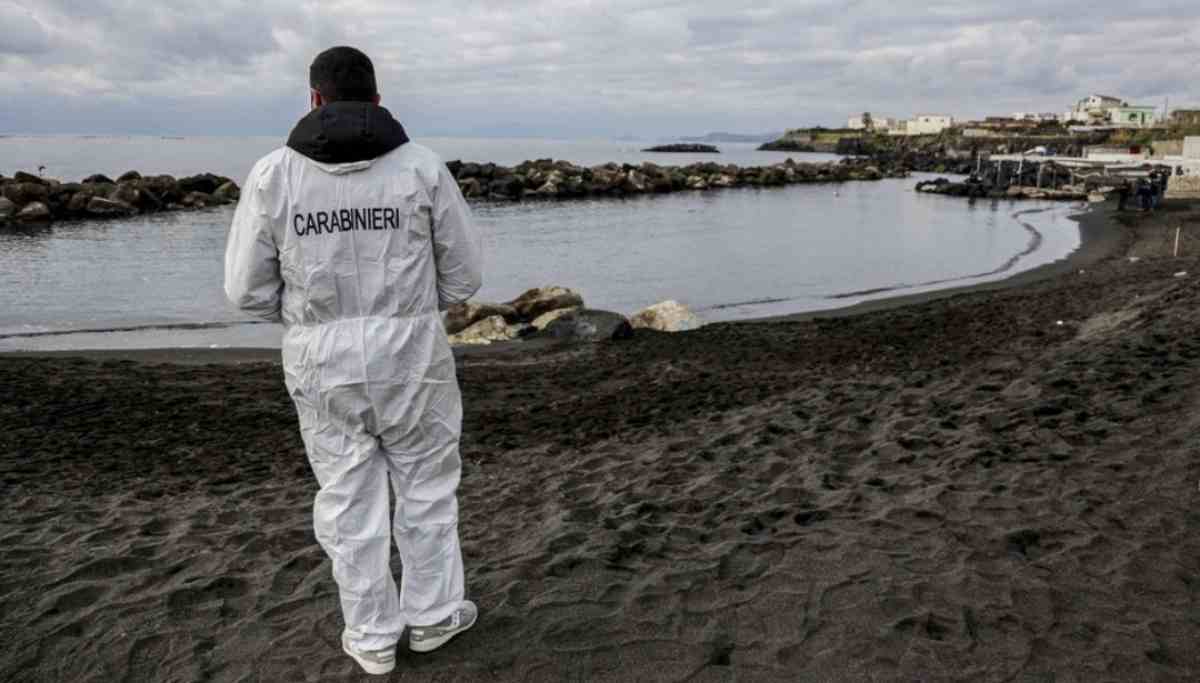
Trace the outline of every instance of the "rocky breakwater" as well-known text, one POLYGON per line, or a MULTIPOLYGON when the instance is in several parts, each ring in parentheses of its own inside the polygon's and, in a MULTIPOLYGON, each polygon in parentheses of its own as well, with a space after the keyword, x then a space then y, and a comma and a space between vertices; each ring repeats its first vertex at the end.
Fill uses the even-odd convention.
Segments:
POLYGON ((680 332, 700 328, 704 323, 681 303, 669 300, 639 311, 628 317, 619 313, 587 308, 581 294, 565 287, 549 286, 528 290, 508 303, 488 303, 470 302, 453 306, 444 314, 444 322, 452 346, 481 345, 534 337, 567 341, 602 341, 629 338, 637 328, 666 332, 680 332))
POLYGON ((144 176, 131 170, 114 180, 104 175, 92 175, 79 182, 65 182, 20 172, 9 178, 0 176, 0 226, 43 223, 59 220, 80 219, 101 219, 175 210, 192 210, 236 202, 240 193, 239 187, 231 179, 207 173, 179 178, 167 175, 144 176))
POLYGON ((796 184, 878 180, 887 177, 905 177, 905 172, 881 168, 875 163, 864 160, 848 160, 826 163, 798 163, 790 159, 775 165, 740 167, 709 162, 680 166, 662 166, 649 162, 637 165, 611 163, 590 167, 578 166, 566 161, 545 159, 524 162, 514 167, 505 167, 490 163, 451 161, 447 165, 467 198, 500 201, 613 197, 738 187, 766 187, 796 184))

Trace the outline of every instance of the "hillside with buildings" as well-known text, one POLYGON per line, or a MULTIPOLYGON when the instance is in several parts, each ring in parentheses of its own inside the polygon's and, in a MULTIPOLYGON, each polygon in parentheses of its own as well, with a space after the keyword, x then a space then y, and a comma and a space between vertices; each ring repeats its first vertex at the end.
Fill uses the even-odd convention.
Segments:
POLYGON ((1180 157, 1184 156, 1185 138, 1200 135, 1200 109, 1176 109, 1168 115, 1156 107, 1132 104, 1122 98, 1100 94, 1092 94, 1077 101, 1063 112, 1023 112, 966 120, 944 113, 921 113, 906 119, 866 112, 848 117, 844 129, 804 128, 789 130, 781 137, 763 145, 760 149, 805 152, 856 154, 918 150, 941 153, 956 158, 964 154, 1022 154, 1030 151, 1085 158, 1091 155, 1125 155, 1129 160, 1180 157))

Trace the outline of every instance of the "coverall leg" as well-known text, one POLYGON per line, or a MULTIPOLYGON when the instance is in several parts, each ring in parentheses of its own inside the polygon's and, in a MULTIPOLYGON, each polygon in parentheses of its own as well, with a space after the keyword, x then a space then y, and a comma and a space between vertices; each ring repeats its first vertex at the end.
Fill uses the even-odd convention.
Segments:
MULTIPOLYGON (((458 505, 456 493, 461 477, 461 459, 459 449, 462 416, 461 399, 456 382, 434 382, 416 383, 411 394, 398 399, 425 407, 416 425, 409 428, 400 425, 383 433, 380 440, 388 461, 396 500, 393 531, 403 566, 400 594, 406 620, 409 625, 433 625, 451 615, 465 597, 464 567, 458 532, 458 505)), ((453 378, 453 366, 450 360, 448 374, 453 378)))
POLYGON ((320 486, 312 507, 316 538, 331 560, 333 576, 337 585, 348 639, 360 650, 379 650, 395 646, 406 625, 396 584, 390 568, 391 542, 387 460, 380 449, 378 439, 361 428, 357 429, 318 417, 316 412, 300 408, 301 431, 311 466, 320 486))

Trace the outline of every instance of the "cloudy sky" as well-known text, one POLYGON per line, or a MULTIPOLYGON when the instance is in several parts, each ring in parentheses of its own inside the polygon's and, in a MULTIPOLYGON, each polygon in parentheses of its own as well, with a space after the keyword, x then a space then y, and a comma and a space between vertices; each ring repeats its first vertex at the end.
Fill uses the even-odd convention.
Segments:
POLYGON ((774 2, 611 0, 397 2, 393 0, 207 0, 203 2, 111 0, 0 0, 0 133, 283 134, 307 106, 307 66, 318 51, 334 44, 356 45, 374 58, 385 102, 416 135, 672 136, 719 130, 758 132, 815 124, 837 125, 854 111, 905 116, 920 112, 943 112, 965 117, 1026 111, 1060 111, 1090 91, 1118 95, 1144 105, 1200 106, 1200 2, 1193 0, 926 0, 920 4, 889 0, 798 0, 774 2))

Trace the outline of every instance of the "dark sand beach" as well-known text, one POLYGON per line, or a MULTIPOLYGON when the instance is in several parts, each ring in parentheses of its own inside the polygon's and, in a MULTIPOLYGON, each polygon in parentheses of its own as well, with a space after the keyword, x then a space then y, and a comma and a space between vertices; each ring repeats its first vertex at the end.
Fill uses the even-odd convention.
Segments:
MULTIPOLYGON (((1071 259, 1000 284, 791 319, 719 325, 680 335, 641 332, 629 341, 591 346, 475 349, 458 363, 466 410, 461 526, 469 594, 483 610, 477 627, 433 655, 400 654, 395 681, 1200 681, 1200 207, 1171 201, 1154 215, 1098 210, 1084 218, 1085 247, 1071 259), (1171 258, 1175 226, 1183 226, 1182 258, 1171 258)), ((338 644, 341 622, 328 562, 312 536, 310 505, 315 489, 274 352, 160 352, 0 357, 0 681, 366 681, 338 644)))

